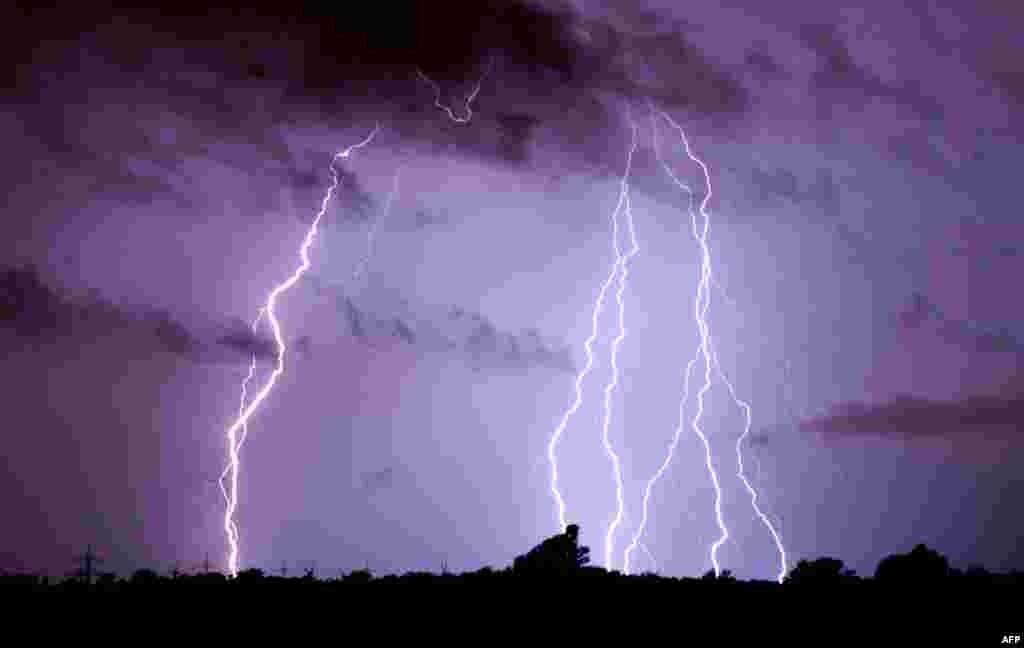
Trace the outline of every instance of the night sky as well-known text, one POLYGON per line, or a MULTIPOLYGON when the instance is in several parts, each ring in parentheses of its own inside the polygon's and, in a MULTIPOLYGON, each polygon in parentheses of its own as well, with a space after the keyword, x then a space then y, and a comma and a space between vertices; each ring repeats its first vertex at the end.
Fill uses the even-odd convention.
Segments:
MULTIPOLYGON (((243 567, 302 566, 381 573, 502 566, 560 528, 550 488, 549 439, 574 397, 595 299, 614 262, 611 221, 636 124, 629 193, 639 250, 630 262, 609 438, 621 457, 625 515, 616 537, 615 569, 640 519, 642 488, 663 460, 678 423, 685 368, 699 345, 693 302, 702 266, 687 197, 661 169, 651 142, 657 125, 664 160, 703 197, 703 175, 657 110, 676 119, 711 175, 709 244, 715 271, 708 317, 720 366, 752 410, 752 428, 742 447, 747 475, 794 561, 832 555, 867 576, 883 557, 925 542, 962 568, 1023 569, 1024 299, 1019 146, 1024 129, 1024 9, 1007 2, 571 2, 488 2, 281 4, 272 9, 114 10, 86 2, 59 9, 6 8, 0 139, 4 144, 0 238, 0 402, 5 413, 0 441, 0 568, 65 574, 88 543, 112 570, 225 565, 224 502, 218 483, 250 358, 258 360, 254 385, 267 380, 277 357, 269 327, 248 328, 273 287, 296 271, 300 246, 331 182, 331 156, 381 127, 372 141, 335 166, 340 180, 310 249, 311 267, 276 309, 288 344, 285 373, 251 420, 242 456, 238 517, 243 567)), ((617 323, 613 290, 606 301, 582 402, 557 446, 559 481, 570 518, 602 567, 605 529, 615 514, 615 484, 602 441, 602 406, 617 323)), ((653 492, 644 543, 664 575, 699 575, 710 569, 709 546, 719 535, 703 444, 693 429, 695 369, 676 456, 653 492)), ((741 578, 775 578, 780 556, 737 474, 736 446, 745 418, 714 371, 701 422, 722 484, 722 514, 731 534, 718 559, 741 578)), ((647 553, 636 554, 636 569, 654 568, 647 553)))

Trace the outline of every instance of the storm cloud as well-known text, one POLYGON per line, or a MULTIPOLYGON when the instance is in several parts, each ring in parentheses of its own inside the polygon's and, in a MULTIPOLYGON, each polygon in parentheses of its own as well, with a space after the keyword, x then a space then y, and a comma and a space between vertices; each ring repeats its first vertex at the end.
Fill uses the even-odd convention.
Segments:
POLYGON ((957 401, 935 401, 906 396, 882 404, 848 403, 840 406, 828 415, 802 422, 802 430, 840 436, 881 436, 907 440, 937 438, 963 438, 983 441, 989 439, 1008 439, 1018 443, 1022 442, 1020 422, 1024 416, 1024 396, 1005 398, 989 396, 976 396, 957 401))

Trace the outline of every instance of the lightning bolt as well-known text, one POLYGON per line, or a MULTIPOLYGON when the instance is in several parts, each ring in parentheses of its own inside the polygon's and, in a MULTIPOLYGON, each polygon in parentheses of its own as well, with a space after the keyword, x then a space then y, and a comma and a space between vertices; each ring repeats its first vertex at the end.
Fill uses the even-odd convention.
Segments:
POLYGON ((606 531, 605 542, 605 563, 607 569, 611 569, 614 535, 623 518, 624 506, 623 488, 620 458, 611 445, 609 433, 611 419, 612 395, 618 384, 620 373, 617 362, 618 351, 626 336, 624 294, 628 272, 628 261, 639 252, 630 202, 628 178, 633 156, 637 146, 636 125, 630 117, 631 127, 631 144, 627 160, 627 166, 620 185, 620 195, 615 217, 620 210, 624 213, 626 217, 631 246, 625 255, 620 256, 617 239, 615 243, 616 257, 620 259, 619 263, 620 271, 616 299, 618 307, 618 322, 619 332, 612 344, 611 354, 612 380, 605 386, 604 414, 602 439, 605 451, 611 461, 616 489, 616 514, 606 531))
MULTIPOLYGON (((278 299, 295 285, 311 265, 309 250, 316 237, 319 224, 340 181, 335 165, 339 160, 346 159, 355 151, 369 144, 380 130, 379 122, 363 140, 333 155, 329 167, 332 181, 299 249, 300 264, 289 277, 271 290, 260 314, 265 314, 271 326, 277 350, 275 368, 264 385, 248 405, 244 405, 248 383, 254 370, 253 365, 242 387, 242 408, 237 418, 227 431, 226 435, 230 451, 229 464, 230 473, 236 477, 239 471, 239 457, 240 441, 244 439, 249 420, 269 394, 284 371, 285 342, 275 309, 278 299), (242 439, 237 443, 239 430, 243 431, 242 439)), ((229 546, 228 564, 231 576, 237 575, 238 528, 233 519, 234 511, 225 520, 225 530, 229 546)))
POLYGON ((709 221, 706 206, 712 195, 712 190, 709 173, 704 162, 694 155, 683 129, 665 113, 659 110, 657 114, 677 130, 684 144, 688 157, 702 168, 707 189, 697 211, 693 210, 693 190, 678 178, 662 157, 660 149, 660 142, 653 104, 649 103, 652 127, 652 140, 657 160, 674 184, 687 193, 692 232, 701 252, 701 271, 694 299, 694 314, 700 340, 695 356, 687 364, 684 376, 684 388, 679 407, 680 422, 675 431, 665 460, 646 485, 643 500, 641 522, 625 554, 625 572, 629 573, 630 556, 643 534, 648 518, 649 499, 653 487, 668 468, 681 435, 684 406, 689 397, 689 381, 693 367, 701 357, 704 361, 704 381, 697 393, 697 410, 690 424, 704 445, 706 464, 715 493, 715 516, 721 535, 711 546, 710 556, 716 576, 721 574, 716 552, 730 537, 722 515, 720 483, 712 461, 710 444, 700 425, 704 409, 704 398, 711 385, 712 360, 707 312, 710 301, 710 288, 713 277, 711 258, 707 240, 709 221))
MULTIPOLYGON (((225 501, 224 528, 229 547, 227 560, 229 573, 233 576, 237 575, 239 551, 239 533, 235 515, 238 503, 238 482, 240 467, 239 457, 241 448, 248 434, 248 424, 241 426, 241 437, 232 431, 228 432, 228 463, 220 477, 219 484, 225 501), (228 477, 230 488, 225 488, 224 481, 228 477)), ((239 418, 244 414, 247 397, 248 386, 254 375, 256 368, 256 354, 253 352, 247 375, 242 383, 239 412, 239 418)), ((261 308, 250 327, 254 333, 265 311, 261 308)))
POLYGON ((653 570, 656 574, 658 571, 658 565, 656 560, 652 553, 649 549, 646 544, 640 544, 640 546, 643 550, 647 556, 651 564, 653 570))
POLYGON ((464 109, 466 116, 463 118, 456 116, 452 108, 443 104, 441 100, 442 91, 440 85, 430 78, 418 68, 416 70, 418 76, 433 88, 435 95, 434 105, 445 112, 452 121, 461 124, 469 123, 473 117, 472 104, 481 89, 483 81, 490 72, 493 66, 493 57, 489 59, 488 66, 478 80, 465 102, 464 109))
POLYGON ((613 346, 612 362, 615 378, 605 389, 605 415, 602 438, 607 452, 613 463, 617 489, 618 512, 606 536, 606 564, 610 564, 609 539, 622 516, 623 500, 618 457, 608 441, 608 427, 610 419, 610 396, 617 382, 618 369, 614 362, 618 346, 625 335, 622 317, 623 302, 622 295, 625 284, 625 261, 638 251, 628 197, 629 187, 628 180, 636 147, 636 128, 633 124, 631 145, 627 157, 626 168, 621 179, 617 205, 611 216, 613 249, 615 260, 607 277, 602 283, 592 311, 591 332, 584 342, 586 362, 574 381, 574 399, 556 427, 549 441, 548 450, 548 460, 551 467, 550 490, 555 502, 560 531, 564 532, 567 525, 565 501, 558 487, 558 468, 556 450, 570 419, 582 405, 583 399, 582 383, 593 367, 594 360, 593 345, 598 335, 598 323, 609 288, 622 269, 617 296, 620 308, 620 333, 613 346), (619 216, 624 210, 627 214, 632 245, 630 252, 624 257, 619 246, 619 216))
POLYGON ((679 419, 665 458, 651 479, 646 483, 642 502, 641 521, 624 555, 624 573, 628 575, 630 571, 632 553, 636 549, 645 530, 649 516, 649 502, 653 488, 667 470, 681 437, 684 424, 684 409, 689 393, 689 383, 693 365, 698 361, 699 351, 687 364, 684 374, 684 382, 683 393, 679 405, 679 419))
POLYGON ((718 550, 730 537, 722 515, 720 482, 713 465, 709 441, 699 425, 704 411, 704 398, 711 385, 712 365, 726 385, 735 404, 744 411, 745 421, 744 431, 737 441, 738 475, 750 495, 753 509, 772 535, 780 554, 781 568, 778 579, 781 583, 786 573, 786 555, 780 536, 757 504, 757 493, 746 477, 743 464, 742 445, 749 433, 751 425, 751 409, 749 404, 738 397, 733 386, 718 363, 716 354, 713 349, 707 319, 711 285, 719 285, 713 275, 711 256, 707 241, 710 218, 706 207, 713 194, 709 171, 704 161, 695 155, 683 128, 663 111, 656 111, 679 135, 689 159, 700 167, 707 188, 696 213, 693 209, 693 190, 676 176, 661 156, 657 125, 654 119, 654 106, 650 104, 652 116, 652 138, 657 159, 671 180, 687 193, 693 234, 701 250, 701 272, 694 301, 694 312, 700 340, 697 352, 687 365, 684 380, 684 388, 680 406, 680 421, 672 440, 665 460, 645 487, 641 523, 626 553, 626 573, 628 573, 630 556, 642 536, 648 517, 648 507, 651 490, 666 470, 674 454, 682 429, 682 412, 689 395, 689 378, 693 367, 700 358, 704 359, 704 382, 697 394, 697 411, 692 421, 692 427, 704 445, 706 464, 715 492, 715 516, 722 535, 711 545, 710 555, 716 577, 721 572, 717 557, 718 550))
POLYGON ((751 430, 751 408, 749 404, 737 396, 733 384, 727 377, 718 362, 717 353, 713 353, 713 360, 720 377, 727 387, 731 397, 736 405, 744 412, 745 422, 743 432, 736 442, 736 448, 738 471, 738 475, 751 498, 751 504, 756 514, 761 520, 772 536, 780 556, 780 570, 777 579, 780 584, 784 581, 787 570, 787 559, 785 549, 778 533, 768 518, 762 511, 757 503, 758 495, 746 477, 744 469, 742 450, 742 445, 751 430))

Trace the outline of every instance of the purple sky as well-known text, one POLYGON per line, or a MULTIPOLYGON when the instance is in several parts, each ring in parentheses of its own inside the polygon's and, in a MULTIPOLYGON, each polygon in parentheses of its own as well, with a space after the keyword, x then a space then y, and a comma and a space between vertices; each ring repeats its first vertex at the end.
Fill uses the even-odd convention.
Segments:
MULTIPOLYGON (((365 16, 205 11, 9 10, 0 131, 5 150, 0 302, 4 427, 0 468, 0 568, 69 572, 74 554, 91 542, 112 569, 223 562, 222 503, 217 483, 250 352, 258 352, 261 381, 273 366, 266 327, 253 338, 245 329, 272 287, 295 270, 299 246, 328 186, 330 156, 382 125, 378 137, 344 164, 344 181, 311 251, 312 269, 278 306, 291 351, 285 375, 253 419, 244 452, 240 511, 243 566, 402 571, 504 565, 559 528, 549 487, 548 440, 570 402, 597 291, 612 262, 610 219, 629 143, 628 105, 639 128, 631 192, 640 251, 631 264, 611 438, 622 457, 626 511, 617 556, 637 526, 643 485, 662 460, 677 421, 684 369, 698 342, 692 309, 700 262, 682 195, 656 165, 647 99, 680 121, 712 175, 711 234, 717 281, 709 315, 722 366, 753 409, 753 427, 744 457, 761 502, 794 560, 831 555, 867 575, 883 556, 926 542, 960 565, 1024 569, 1021 516, 1024 403, 1024 303, 1015 296, 1024 261, 1016 172, 1024 123, 1023 12, 1000 2, 804 3, 789 9, 757 2, 494 2, 457 2, 442 13, 421 5, 377 3, 365 16), (440 83, 443 101, 460 106, 489 63, 469 124, 450 122, 416 69, 440 83)), ((582 405, 557 449, 567 511, 598 563, 616 502, 609 463, 601 445, 601 404, 616 322, 606 309, 582 405)), ((713 495, 699 438, 686 428, 670 469, 655 489, 645 541, 665 574, 698 575, 710 568, 708 545, 717 538, 713 495)), ((722 481, 723 511, 731 536, 718 558, 741 578, 773 578, 777 551, 736 475, 735 447, 744 419, 718 381, 706 399, 704 425, 722 481)), ((663 128, 666 157, 681 176, 700 187, 700 172, 663 128)))

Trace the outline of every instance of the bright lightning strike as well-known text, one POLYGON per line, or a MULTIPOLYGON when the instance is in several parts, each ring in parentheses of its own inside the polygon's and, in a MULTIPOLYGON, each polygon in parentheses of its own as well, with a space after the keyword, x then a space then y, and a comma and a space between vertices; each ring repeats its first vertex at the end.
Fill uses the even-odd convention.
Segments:
POLYGON ((696 213, 692 208, 693 190, 678 178, 661 155, 657 125, 654 118, 654 106, 649 104, 651 111, 653 145, 658 162, 674 183, 688 194, 692 233, 701 250, 701 272, 694 299, 694 314, 700 340, 695 357, 687 364, 684 380, 684 389, 680 404, 680 423, 670 444, 667 457, 645 488, 642 520, 626 553, 626 572, 628 573, 630 555, 638 543, 647 522, 649 497, 653 486, 664 473, 672 458, 682 430, 682 412, 689 395, 689 376, 699 357, 704 359, 704 382, 697 393, 697 410, 690 424, 704 445, 706 464, 715 492, 715 515, 721 535, 712 545, 710 553, 715 575, 721 574, 716 552, 728 540, 729 534, 722 515, 720 482, 713 465, 709 441, 700 426, 704 408, 704 398, 711 385, 712 360, 707 312, 710 301, 710 287, 713 280, 711 258, 707 240, 709 217, 705 207, 713 194, 709 174, 705 163, 693 154, 684 130, 664 112, 657 111, 661 117, 677 130, 684 144, 688 157, 702 168, 707 189, 696 213))
POLYGON ((681 436, 684 425, 684 406, 688 399, 689 389, 689 381, 693 366, 698 361, 699 351, 687 364, 684 376, 683 394, 680 400, 679 409, 679 420, 664 460, 650 480, 646 483, 642 503, 641 521, 632 538, 631 543, 626 549, 624 559, 624 574, 630 574, 632 552, 640 545, 640 540, 646 528, 649 515, 649 502, 654 485, 658 482, 667 469, 673 457, 681 436))
MULTIPOLYGON (((550 490, 555 501, 560 533, 567 527, 565 501, 558 487, 558 467, 556 455, 556 448, 564 433, 570 419, 582 405, 583 400, 582 383, 592 369, 594 361, 593 346, 598 335, 598 323, 608 291, 623 265, 624 258, 619 247, 619 215, 628 204, 628 179, 636 146, 636 135, 634 127, 625 171, 620 182, 620 190, 617 205, 611 216, 613 249, 615 256, 615 260, 608 275, 601 285, 592 313, 592 325, 590 334, 583 344, 587 358, 584 366, 577 375, 574 384, 575 398, 563 415, 550 439, 548 447, 548 460, 551 467, 550 490)), ((619 489, 619 518, 621 518, 622 501, 621 490, 621 477, 617 477, 619 489)), ((606 423, 609 415, 609 404, 610 390, 606 390, 606 423)), ((618 466, 618 459, 606 442, 606 448, 614 458, 613 465, 618 466)), ((632 231, 632 219, 630 214, 630 228, 632 243, 636 247, 635 236, 632 231)), ((607 431, 603 437, 607 441, 607 431)))
POLYGON ((606 530, 605 543, 605 567, 611 571, 612 565, 613 539, 616 530, 622 521, 624 509, 623 486, 620 459, 610 443, 609 432, 611 419, 612 395, 618 384, 620 374, 617 362, 618 350, 626 336, 624 294, 628 272, 628 261, 639 252, 630 202, 628 179, 634 153, 637 145, 636 126, 631 120, 631 144, 627 159, 627 166, 620 185, 620 195, 615 217, 621 211, 626 217, 631 247, 624 255, 620 255, 617 239, 614 245, 620 271, 616 299, 618 307, 618 317, 619 333, 612 343, 611 356, 612 380, 605 386, 604 414, 602 440, 606 453, 611 461, 616 489, 616 515, 606 530))
MULTIPOLYGON (((720 566, 717 559, 717 551, 730 537, 723 518, 721 505, 722 495, 718 476, 713 466, 709 441, 700 426, 700 421, 703 414, 705 396, 711 385, 711 374, 712 360, 710 350, 710 337, 707 319, 707 312, 710 302, 710 283, 712 276, 711 256, 707 242, 707 235, 709 227, 709 216, 706 210, 706 206, 712 195, 712 190, 709 173, 703 161, 694 155, 690 148, 689 142, 682 128, 664 112, 658 112, 678 132, 683 142, 688 157, 700 166, 704 176, 707 190, 697 209, 701 219, 700 227, 691 207, 691 221, 693 234, 701 249, 701 274, 694 302, 694 312, 700 338, 699 351, 704 360, 704 382, 697 394, 697 411, 692 422, 692 427, 701 440, 705 448, 706 463, 715 491, 715 508, 716 520, 722 535, 712 545, 710 554, 716 577, 720 574, 720 566)), ((678 179, 658 153, 658 158, 666 172, 678 186, 692 195, 692 190, 678 179)))
POLYGON ((718 362, 717 353, 713 353, 713 359, 719 375, 727 387, 731 397, 736 405, 744 412, 745 421, 743 433, 737 440, 736 447, 738 474, 751 498, 751 504, 756 514, 764 524, 772 536, 780 556, 780 570, 777 579, 780 584, 784 581, 787 571, 787 559, 785 549, 778 533, 768 518, 762 511, 757 503, 758 495, 756 491, 745 476, 742 452, 742 445, 749 434, 751 426, 751 407, 747 402, 740 399, 736 394, 733 384, 727 377, 718 362))
POLYGON ((656 573, 659 571, 657 562, 651 551, 649 549, 645 543, 640 545, 644 551, 648 558, 652 568, 652 572, 656 573))
MULTIPOLYGON (((648 549, 639 542, 645 530, 649 516, 649 503, 654 485, 658 482, 667 470, 674 456, 684 428, 684 417, 685 405, 689 399, 689 382, 693 367, 700 358, 701 349, 699 347, 693 358, 687 363, 684 378, 683 390, 678 409, 678 423, 671 440, 665 458, 650 480, 646 483, 642 500, 641 522, 632 538, 631 543, 626 549, 624 559, 624 574, 630 574, 632 554, 639 545, 653 560, 648 549)), ((726 300, 735 305, 712 275, 710 279, 711 284, 717 286, 726 300)), ((658 151, 657 127, 654 121, 652 112, 652 130, 656 151, 658 151)), ((692 203, 693 195, 692 191, 688 186, 684 186, 690 203, 688 209, 692 215, 692 203)), ((669 170, 669 173, 678 184, 678 180, 669 170)), ((698 286, 698 295, 700 295, 701 286, 698 286)), ((708 304, 704 304, 704 313, 708 304)), ((659 153, 658 160, 662 161, 659 153)))
MULTIPOLYGON (((319 224, 340 181, 335 164, 342 159, 346 159, 355 151, 369 144, 376 135, 380 128, 379 122, 370 133, 361 141, 337 153, 332 157, 329 167, 332 180, 319 209, 299 249, 300 264, 288 279, 277 285, 269 294, 261 313, 266 315, 271 326, 277 350, 276 366, 262 389, 258 391, 248 406, 244 406, 238 417, 226 432, 229 448, 235 448, 234 452, 230 452, 230 474, 237 476, 239 469, 238 449, 240 445, 235 443, 240 430, 244 432, 252 415, 267 397, 284 371, 284 360, 286 347, 280 324, 275 311, 277 300, 297 283, 310 266, 309 250, 316 237, 319 224)), ((225 529, 230 549, 228 558, 229 570, 232 576, 237 575, 237 557, 238 529, 232 518, 226 518, 225 529)), ((252 374, 250 373, 243 385, 243 402, 244 404, 246 386, 252 374)))
POLYGON ((435 95, 434 105, 439 109, 445 111, 450 119, 455 122, 461 124, 469 123, 473 117, 472 104, 481 89, 483 81, 490 72, 493 65, 493 58, 490 58, 487 68, 481 76, 466 100, 464 107, 465 117, 458 117, 450 106, 445 105, 441 101, 442 92, 441 87, 418 68, 416 70, 418 76, 433 88, 435 95))
MULTIPOLYGON (((238 482, 240 465, 239 458, 240 451, 248 434, 248 424, 241 426, 241 437, 230 431, 228 435, 228 454, 229 460, 219 480, 221 491, 225 501, 224 529, 229 545, 229 551, 227 560, 229 573, 233 576, 237 575, 238 569, 239 543, 239 533, 235 515, 238 503, 238 482), (229 488, 225 489, 224 482, 225 478, 229 478, 229 488)), ((253 352, 247 375, 242 384, 239 411, 239 418, 244 414, 247 397, 248 386, 254 375, 256 367, 256 354, 253 352)), ((254 333, 265 311, 261 309, 250 327, 254 333)))
MULTIPOLYGON (((654 149, 659 162, 667 174, 677 186, 688 193, 692 230, 701 250, 701 274, 694 301, 694 310, 700 341, 696 356, 687 364, 680 410, 680 422, 684 404, 688 398, 690 372, 698 359, 704 357, 704 382, 697 395, 697 411, 691 425, 704 444, 706 463, 715 491, 715 514, 722 536, 711 545, 711 559, 716 576, 721 574, 716 552, 730 537, 723 519, 721 507, 721 490, 717 473, 714 469, 708 439, 699 425, 704 409, 704 398, 711 385, 712 365, 727 387, 734 402, 745 414, 745 425, 743 433, 737 441, 738 475, 751 497, 751 502, 755 512, 769 530, 780 553, 781 569, 777 579, 782 582, 786 573, 786 555, 780 536, 757 504, 757 494, 745 474, 742 455, 742 444, 749 434, 751 422, 751 409, 748 403, 738 398, 733 385, 719 365, 711 341, 707 319, 711 286, 718 283, 713 277, 711 258, 707 237, 710 218, 705 207, 713 195, 710 177, 706 164, 694 154, 684 129, 663 111, 658 111, 659 116, 678 132, 688 157, 701 168, 707 190, 698 208, 700 223, 692 208, 693 190, 676 176, 661 156, 657 126, 653 118, 653 106, 651 106, 654 149)), ((630 555, 642 535, 647 520, 650 491, 654 484, 663 474, 672 458, 682 427, 681 423, 677 429, 665 461, 648 483, 644 496, 642 521, 626 554, 626 570, 628 574, 630 555)))

